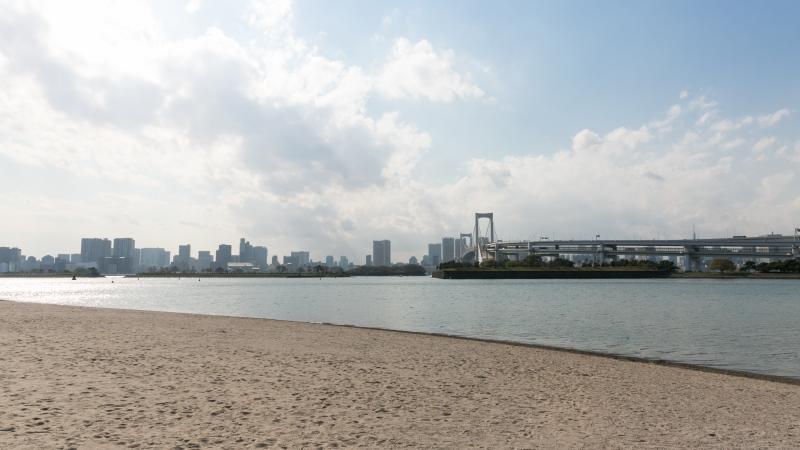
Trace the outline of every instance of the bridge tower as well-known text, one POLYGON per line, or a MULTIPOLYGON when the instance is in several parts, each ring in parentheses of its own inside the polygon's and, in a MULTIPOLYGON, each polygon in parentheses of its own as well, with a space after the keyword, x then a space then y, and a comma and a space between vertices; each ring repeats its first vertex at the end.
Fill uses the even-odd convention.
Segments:
POLYGON ((475 213, 475 222, 473 232, 472 244, 476 252, 477 261, 482 261, 483 258, 482 253, 482 245, 479 224, 480 219, 489 219, 489 228, 488 243, 494 243, 496 238, 495 233, 493 217, 493 213, 475 213))
POLYGON ((474 248, 474 244, 473 237, 472 233, 460 233, 459 238, 460 243, 461 241, 461 254, 457 255, 459 261, 470 249, 474 248), (469 239, 469 243, 465 245, 463 241, 468 238, 469 239))

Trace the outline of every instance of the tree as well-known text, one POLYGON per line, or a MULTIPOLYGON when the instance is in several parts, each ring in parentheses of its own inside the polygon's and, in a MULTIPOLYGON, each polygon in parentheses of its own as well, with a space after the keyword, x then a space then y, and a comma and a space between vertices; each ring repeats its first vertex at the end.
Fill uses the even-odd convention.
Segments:
POLYGON ((536 255, 529 255, 524 258, 523 263, 526 267, 541 267, 542 265, 542 258, 536 255))
POLYGON ((745 271, 750 272, 757 270, 756 269, 757 264, 753 261, 746 261, 740 269, 741 271, 745 271))
POLYGON ((663 260, 658 262, 657 266, 659 271, 672 272, 676 272, 678 268, 677 267, 672 261, 668 260, 663 260))
POLYGON ((712 270, 717 270, 723 273, 727 271, 732 271, 736 269, 735 265, 730 259, 724 258, 714 258, 708 267, 712 270))
POLYGON ((486 259, 481 262, 480 265, 481 268, 497 268, 501 265, 500 264, 499 262, 493 259, 486 259))

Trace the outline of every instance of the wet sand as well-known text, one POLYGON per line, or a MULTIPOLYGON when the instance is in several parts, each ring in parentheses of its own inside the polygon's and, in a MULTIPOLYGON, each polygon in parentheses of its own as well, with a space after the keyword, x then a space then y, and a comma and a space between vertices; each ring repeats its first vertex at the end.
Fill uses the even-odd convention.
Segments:
POLYGON ((0 301, 0 448, 247 448, 350 447, 521 448, 640 447, 800 448, 800 386, 652 364, 536 348, 387 331, 255 319, 71 307, 0 301))

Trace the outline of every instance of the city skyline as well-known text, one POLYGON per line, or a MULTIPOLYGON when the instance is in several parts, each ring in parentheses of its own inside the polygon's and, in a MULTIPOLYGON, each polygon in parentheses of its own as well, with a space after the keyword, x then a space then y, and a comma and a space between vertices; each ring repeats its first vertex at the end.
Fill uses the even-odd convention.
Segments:
POLYGON ((362 261, 373 238, 390 238, 395 261, 421 258, 426 244, 465 230, 472 211, 495 211, 501 239, 618 237, 647 238, 717 236, 789 233, 800 218, 800 134, 798 124, 800 63, 795 55, 800 33, 793 20, 800 12, 797 2, 727 5, 715 2, 622 3, 592 4, 554 2, 462 3, 326 2, 277 0, 270 2, 138 2, 129 4, 41 2, 8 4, 0 21, 0 31, 16 39, 0 41, 0 116, 0 173, 6 191, 0 202, 0 245, 22 246, 30 255, 76 250, 73 243, 84 236, 133 236, 148 247, 172 248, 181 241, 213 252, 221 241, 235 246, 242 235, 266 244, 279 256, 303 248, 362 261))

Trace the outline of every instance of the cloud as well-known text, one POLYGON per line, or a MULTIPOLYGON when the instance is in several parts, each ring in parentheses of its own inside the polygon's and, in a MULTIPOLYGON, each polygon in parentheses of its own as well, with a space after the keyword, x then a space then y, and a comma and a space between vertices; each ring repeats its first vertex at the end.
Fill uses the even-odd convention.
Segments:
POLYGON ((573 151, 578 152, 587 150, 598 147, 602 142, 602 140, 598 134, 588 129, 583 129, 572 138, 572 147, 573 151))
POLYGON ((396 40, 389 56, 376 80, 376 87, 381 94, 391 99, 409 98, 414 99, 421 98, 437 102, 450 102, 456 99, 471 98, 480 98, 485 95, 484 91, 454 70, 454 52, 450 50, 436 51, 429 41, 421 40, 413 44, 404 37, 396 40))
POLYGON ((200 10, 200 9, 203 5, 203 0, 188 0, 185 4, 184 8, 187 13, 190 14, 194 14, 200 10))
POLYGON ((765 127, 763 128, 774 126, 782 120, 782 119, 790 114, 790 110, 783 108, 771 114, 763 115, 758 117, 757 120, 760 126, 765 127))
POLYGON ((257 0, 250 2, 247 18, 248 23, 255 28, 265 33, 270 34, 281 32, 285 32, 288 26, 288 21, 291 17, 292 11, 292 0, 257 0))
MULTIPOLYGON (((291 2, 265 2, 236 13, 239 22, 177 37, 166 31, 146 3, 133 2, 121 13, 100 1, 86 19, 59 1, 52 7, 9 8, 0 19, 0 133, 0 173, 10 191, 0 202, 0 213, 16 219, 0 225, 0 234, 14 236, 23 246, 72 245, 84 234, 133 235, 141 245, 170 245, 191 241, 196 248, 209 249, 245 236, 279 254, 298 249, 360 257, 373 239, 389 238, 398 256, 421 255, 426 241, 469 230, 473 211, 495 211, 501 237, 536 237, 556 230, 560 237, 621 237, 686 236, 694 223, 705 235, 722 234, 731 223, 747 234, 790 228, 800 212, 797 196, 800 142, 782 153, 770 152, 780 142, 798 142, 797 134, 768 133, 766 126, 795 119, 785 108, 767 115, 726 116, 715 100, 687 95, 657 116, 605 127, 575 123, 575 133, 554 146, 511 155, 500 147, 475 160, 451 155, 445 172, 433 176, 420 170, 449 136, 436 134, 414 118, 405 100, 379 111, 370 106, 375 97, 436 103, 436 108, 451 108, 478 98, 485 107, 486 92, 457 69, 455 51, 438 48, 428 40, 397 39, 375 67, 364 67, 326 55, 293 32, 291 2), (765 149, 757 162, 752 150, 757 146, 765 149)), ((200 8, 190 19, 199 21, 208 8, 200 8)))
POLYGON ((753 148, 758 152, 762 152, 775 144, 777 140, 773 135, 768 137, 764 137, 760 139, 755 143, 753 148))

